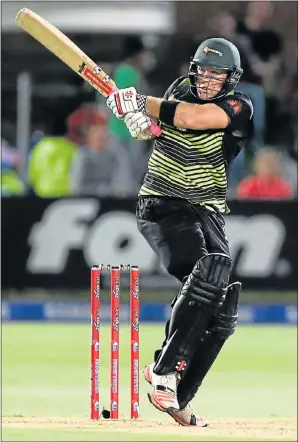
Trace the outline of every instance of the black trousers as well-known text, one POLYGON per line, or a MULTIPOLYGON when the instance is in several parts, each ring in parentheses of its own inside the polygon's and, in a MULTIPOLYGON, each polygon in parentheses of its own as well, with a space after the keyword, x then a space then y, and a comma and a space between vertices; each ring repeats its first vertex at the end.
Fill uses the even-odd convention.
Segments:
POLYGON ((194 205, 183 199, 154 197, 140 197, 137 204, 136 212, 138 228, 151 247, 157 254, 168 272, 182 282, 184 278, 190 274, 194 266, 198 260, 207 254, 212 253, 223 253, 230 256, 228 241, 226 237, 224 228, 225 224, 223 216, 218 213, 212 212, 198 205, 194 205))
MULTIPOLYGON (((179 199, 148 197, 141 197, 138 202, 136 211, 138 228, 152 248, 160 258, 168 272, 183 283, 190 273, 198 260, 209 253, 223 253, 230 256, 229 247, 224 228, 224 220, 222 215, 192 204, 185 200, 179 199)), ((205 376, 219 352, 225 340, 218 333, 211 343, 207 340, 198 342, 195 356, 186 374, 179 383, 177 394, 178 402, 182 410, 192 399, 198 390, 205 376)), ((165 339, 160 348, 155 351, 154 356, 155 362, 167 341, 170 319, 165 326, 165 339)), ((178 295, 176 295, 171 305, 173 306, 178 295)))

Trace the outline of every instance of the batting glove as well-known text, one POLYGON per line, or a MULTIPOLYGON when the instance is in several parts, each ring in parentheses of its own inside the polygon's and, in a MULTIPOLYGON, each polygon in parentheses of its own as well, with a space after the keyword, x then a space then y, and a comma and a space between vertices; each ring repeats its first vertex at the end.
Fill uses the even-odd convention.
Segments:
POLYGON ((145 113, 146 107, 147 96, 143 95, 137 93, 136 89, 133 87, 129 87, 131 88, 120 89, 116 92, 112 93, 107 99, 107 105, 112 111, 117 118, 120 119, 125 115, 130 112, 141 112, 145 113))
POLYGON ((150 129, 152 122, 148 116, 141 112, 129 112, 124 116, 124 121, 132 137, 138 140, 149 140, 155 138, 150 129))

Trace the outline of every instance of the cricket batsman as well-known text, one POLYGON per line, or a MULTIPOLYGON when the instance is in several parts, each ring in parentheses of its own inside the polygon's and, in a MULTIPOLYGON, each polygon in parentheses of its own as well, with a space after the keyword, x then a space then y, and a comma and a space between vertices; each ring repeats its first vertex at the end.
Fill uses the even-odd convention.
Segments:
POLYGON ((168 272, 181 282, 180 290, 171 303, 172 311, 165 328, 165 338, 160 349, 155 351, 153 363, 144 369, 145 378, 152 386, 148 399, 159 411, 167 413, 182 426, 206 426, 208 422, 204 418, 197 416, 190 404, 228 337, 234 333, 238 316, 238 305, 241 282, 230 282, 232 265, 223 215, 228 212, 226 201, 227 181, 227 171, 230 163, 237 156, 252 133, 253 107, 250 99, 235 90, 242 74, 240 55, 235 45, 222 38, 211 38, 201 44, 191 60, 188 75, 175 80, 162 99, 140 94, 134 87, 119 90, 108 97, 107 104, 117 118, 124 120, 133 138, 145 141, 154 137, 149 130, 152 120, 158 121, 162 130, 161 136, 156 137, 145 177, 139 193, 136 212, 138 229, 161 260, 168 272))

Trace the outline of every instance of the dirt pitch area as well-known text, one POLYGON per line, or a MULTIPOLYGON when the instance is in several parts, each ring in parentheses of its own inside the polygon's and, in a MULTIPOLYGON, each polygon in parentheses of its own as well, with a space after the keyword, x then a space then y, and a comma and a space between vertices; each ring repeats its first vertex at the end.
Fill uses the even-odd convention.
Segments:
POLYGON ((186 428, 170 422, 153 420, 147 420, 139 419, 136 421, 121 419, 115 421, 107 420, 91 421, 87 418, 83 419, 53 417, 49 418, 37 417, 18 417, 2 417, 2 428, 20 428, 59 429, 67 428, 68 429, 96 430, 101 429, 105 431, 134 433, 167 434, 184 435, 197 433, 208 436, 222 436, 236 438, 240 437, 297 440, 297 420, 292 418, 287 419, 271 418, 266 420, 262 419, 247 420, 241 419, 229 419, 215 420, 210 422, 208 428, 186 428))

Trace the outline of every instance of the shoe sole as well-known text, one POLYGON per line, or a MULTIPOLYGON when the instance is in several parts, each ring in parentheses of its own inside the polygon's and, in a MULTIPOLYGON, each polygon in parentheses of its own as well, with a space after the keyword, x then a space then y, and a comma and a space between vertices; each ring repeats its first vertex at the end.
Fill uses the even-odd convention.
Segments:
POLYGON ((208 422, 205 421, 204 424, 200 425, 196 425, 188 424, 181 420, 175 413, 176 410, 174 409, 170 410, 169 408, 167 412, 178 424, 180 424, 181 426, 190 427, 206 427, 208 426, 208 422))
POLYGON ((161 407, 159 403, 154 401, 154 399, 148 392, 147 396, 150 403, 158 410, 166 413, 176 421, 180 426, 189 427, 199 427, 203 428, 208 426, 208 423, 206 422, 202 425, 194 425, 188 424, 183 421, 177 416, 176 412, 179 411, 172 407, 168 407, 167 409, 161 407))
POLYGON ((166 409, 165 409, 158 404, 158 403, 154 401, 150 393, 147 393, 147 397, 148 397, 150 403, 158 410, 162 412, 166 412, 166 409))
POLYGON ((180 410, 173 407, 170 407, 166 408, 162 407, 159 402, 155 399, 152 393, 148 393, 147 396, 151 404, 160 411, 163 412, 170 414, 170 411, 174 410, 178 411, 180 410))

